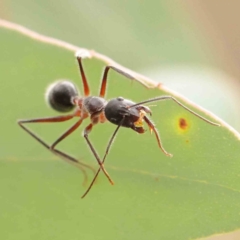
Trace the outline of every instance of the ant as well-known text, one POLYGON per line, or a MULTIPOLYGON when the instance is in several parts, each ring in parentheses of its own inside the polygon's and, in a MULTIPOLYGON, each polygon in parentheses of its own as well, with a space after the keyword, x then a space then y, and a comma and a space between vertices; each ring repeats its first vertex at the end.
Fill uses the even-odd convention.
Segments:
POLYGON ((145 122, 154 134, 159 147, 166 156, 173 156, 165 150, 160 139, 158 132, 154 124, 148 116, 152 114, 151 109, 143 104, 169 99, 173 101, 183 108, 204 121, 215 126, 221 126, 218 124, 210 121, 196 113, 171 96, 163 96, 157 97, 136 103, 130 100, 119 97, 113 99, 109 101, 105 100, 105 96, 107 85, 107 79, 109 70, 111 69, 132 80, 136 80, 134 77, 118 68, 114 66, 106 66, 102 78, 99 96, 90 96, 90 89, 84 71, 82 63, 82 59, 86 57, 85 52, 77 51, 76 55, 83 84, 84 96, 79 96, 77 89, 74 84, 66 80, 57 81, 48 88, 46 93, 46 97, 50 106, 55 110, 59 112, 69 112, 75 108, 75 110, 70 114, 53 117, 29 119, 18 121, 19 126, 22 128, 46 148, 55 154, 61 157, 65 160, 79 167, 84 173, 86 182, 87 176, 84 167, 86 167, 94 171, 95 175, 92 181, 82 198, 84 198, 90 190, 94 183, 101 169, 113 186, 114 183, 104 167, 104 162, 115 137, 120 127, 130 128, 136 132, 141 134, 145 132, 143 126, 145 122), (67 137, 79 127, 88 116, 90 119, 90 123, 84 128, 83 135, 89 147, 96 159, 99 165, 99 169, 96 173, 93 168, 79 161, 65 153, 56 149, 57 144, 67 137), (65 132, 50 146, 43 141, 34 133, 23 125, 26 123, 46 123, 63 122, 71 119, 75 117, 79 118, 76 123, 65 132), (93 128, 98 123, 103 123, 108 121, 117 126, 109 141, 102 162, 100 159, 94 147, 89 139, 89 135, 93 128))

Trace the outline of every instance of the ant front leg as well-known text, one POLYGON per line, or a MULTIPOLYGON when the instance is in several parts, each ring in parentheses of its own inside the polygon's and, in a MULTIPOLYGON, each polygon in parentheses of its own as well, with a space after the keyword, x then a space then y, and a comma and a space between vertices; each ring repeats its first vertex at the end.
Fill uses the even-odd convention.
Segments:
POLYGON ((151 132, 152 131, 153 131, 156 137, 157 141, 159 147, 166 156, 172 157, 172 154, 168 153, 163 147, 159 134, 156 128, 150 119, 145 116, 144 115, 144 119, 148 126, 149 126, 151 132))
POLYGON ((107 66, 104 71, 104 72, 101 85, 100 90, 99 96, 103 98, 105 97, 107 82, 108 73, 110 69, 112 69, 124 76, 132 80, 135 80, 135 78, 128 73, 113 66, 107 66))
MULTIPOLYGON (((93 125, 94 125, 98 122, 99 116, 97 116, 92 115, 91 117, 92 123, 89 124, 84 130, 84 138, 85 138, 87 143, 96 159, 100 167, 111 184, 114 185, 114 182, 113 181, 105 169, 103 164, 100 159, 95 149, 90 141, 88 136, 91 131, 92 131, 93 125)), ((98 113, 96 114, 98 115, 98 113)))

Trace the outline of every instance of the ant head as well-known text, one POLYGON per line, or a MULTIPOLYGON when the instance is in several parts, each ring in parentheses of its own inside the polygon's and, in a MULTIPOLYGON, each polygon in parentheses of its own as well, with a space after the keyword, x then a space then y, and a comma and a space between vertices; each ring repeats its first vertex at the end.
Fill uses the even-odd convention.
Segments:
POLYGON ((67 112, 71 111, 74 107, 73 98, 79 95, 77 89, 74 84, 69 81, 65 80, 61 80, 51 84, 47 89, 45 96, 47 101, 52 108, 57 111, 62 112, 67 112))
POLYGON ((108 120, 112 123, 116 125, 120 125, 120 123, 122 127, 125 127, 130 128, 139 133, 144 133, 145 131, 143 128, 143 119, 147 112, 143 110, 149 110, 150 113, 150 109, 146 107, 142 106, 138 106, 134 107, 135 103, 130 100, 122 98, 123 97, 119 97, 113 99, 108 102, 105 108, 105 115, 108 120))

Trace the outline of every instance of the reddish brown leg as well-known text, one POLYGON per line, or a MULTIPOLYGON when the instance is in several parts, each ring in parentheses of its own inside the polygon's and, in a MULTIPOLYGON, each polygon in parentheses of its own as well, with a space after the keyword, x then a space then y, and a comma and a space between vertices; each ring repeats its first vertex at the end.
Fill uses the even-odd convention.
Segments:
POLYGON ((82 196, 83 199, 88 193, 92 187, 97 178, 99 173, 100 173, 100 169, 101 170, 104 163, 107 155, 111 146, 116 135, 118 131, 121 126, 122 125, 118 125, 118 126, 114 132, 107 146, 104 157, 102 161, 99 165, 100 165, 100 167, 96 173, 91 183, 86 191, 82 196))
POLYGON ((84 90, 84 96, 89 96, 90 94, 90 89, 85 75, 81 60, 82 60, 81 56, 77 56, 77 58, 79 66, 80 72, 82 79, 84 90))
POLYGON ((132 80, 136 79, 135 78, 129 74, 115 67, 111 66, 107 66, 104 71, 104 72, 101 85, 99 96, 103 98, 105 97, 106 90, 107 80, 109 70, 112 69, 124 76, 132 80))
POLYGON ((52 149, 54 149, 56 145, 68 136, 78 128, 81 124, 83 120, 83 118, 80 118, 75 124, 64 133, 49 147, 52 149))
POLYGON ((83 172, 84 176, 84 185, 87 181, 87 176, 86 172, 84 168, 85 167, 91 169, 95 174, 95 169, 90 166, 79 161, 65 153, 56 149, 51 149, 51 147, 47 144, 35 134, 30 130, 23 125, 23 124, 27 123, 46 122, 60 122, 68 120, 72 118, 74 116, 70 115, 66 115, 68 116, 62 116, 50 118, 28 119, 30 120, 19 120, 18 122, 19 126, 46 148, 51 151, 55 154, 61 157, 66 161, 75 165, 76 166, 83 172))
MULTIPOLYGON (((24 120, 18 121, 21 123, 35 123, 46 122, 50 123, 55 122, 59 122, 66 121, 74 117, 75 115, 76 114, 71 114, 73 115, 60 116, 48 118, 40 118, 36 119, 24 120)), ((81 124, 84 118, 80 118, 74 125, 58 138, 50 147, 51 150, 53 150, 57 144, 67 137, 69 135, 78 128, 81 124)))
POLYGON ((89 124, 84 130, 84 138, 85 138, 87 143, 95 157, 98 162, 98 163, 100 167, 111 184, 114 185, 114 183, 109 175, 102 164, 100 159, 95 149, 89 139, 88 136, 91 131, 93 127, 93 123, 89 124))
POLYGON ((76 115, 70 114, 72 115, 58 116, 54 117, 40 118, 31 119, 19 120, 18 123, 46 123, 61 122, 66 121, 71 119, 76 115))
POLYGON ((163 151, 164 154, 171 157, 173 155, 169 153, 163 148, 161 140, 158 132, 156 128, 149 118, 148 119, 145 115, 144 118, 144 119, 148 126, 149 126, 150 130, 152 130, 154 133, 156 137, 158 144, 159 148, 163 151))

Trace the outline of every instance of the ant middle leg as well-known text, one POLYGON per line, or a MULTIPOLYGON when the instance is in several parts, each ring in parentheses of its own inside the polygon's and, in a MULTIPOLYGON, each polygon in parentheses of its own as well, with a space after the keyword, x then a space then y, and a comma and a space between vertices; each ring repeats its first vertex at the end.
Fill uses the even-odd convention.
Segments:
POLYGON ((105 175, 108 179, 111 184, 114 185, 114 183, 110 176, 104 167, 104 166, 99 157, 88 136, 90 132, 91 132, 93 127, 99 120, 99 113, 98 113, 91 115, 91 119, 92 123, 89 124, 84 130, 84 137, 91 151, 95 157, 101 169, 104 173, 105 175))
POLYGON ((153 131, 157 140, 157 142, 159 147, 166 156, 172 157, 172 154, 168 153, 164 148, 161 141, 159 134, 156 128, 152 122, 148 117, 144 116, 144 119, 145 121, 149 127, 151 131, 153 131))

